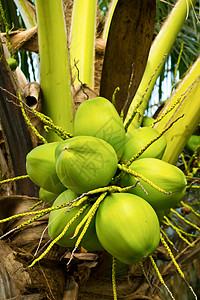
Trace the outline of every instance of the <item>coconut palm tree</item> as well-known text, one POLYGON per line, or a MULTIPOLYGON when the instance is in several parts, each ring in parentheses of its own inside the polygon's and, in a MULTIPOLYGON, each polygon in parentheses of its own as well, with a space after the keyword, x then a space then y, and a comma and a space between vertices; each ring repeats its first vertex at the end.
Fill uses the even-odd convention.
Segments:
MULTIPOLYGON (((199 52, 199 26, 195 19, 198 14, 198 3, 180 0, 174 8, 174 1, 134 1, 112 1, 106 22, 102 17, 100 12, 97 13, 96 1, 33 1, 12 1, 1 1, 1 31, 6 33, 1 36, 0 70, 1 120, 1 176, 3 180, 26 174, 25 157, 30 150, 45 141, 41 134, 49 141, 60 140, 54 123, 73 135, 73 119, 77 106, 88 98, 93 98, 100 94, 111 101, 114 91, 119 85, 120 89, 115 95, 115 105, 118 112, 122 112, 125 125, 131 115, 130 127, 140 126, 138 115, 142 117, 147 111, 151 92, 155 83, 151 85, 160 74, 160 94, 166 66, 165 62, 169 54, 171 61, 170 71, 174 75, 177 71, 182 82, 173 94, 166 105, 161 104, 162 110, 160 116, 183 95, 186 99, 177 114, 172 110, 173 118, 168 113, 169 119, 173 122, 180 118, 165 134, 169 145, 163 159, 179 166, 188 176, 188 184, 192 187, 199 180, 198 153, 192 159, 186 150, 181 154, 189 138, 197 127, 199 120, 199 102, 198 98, 199 82, 199 52), (30 80, 30 66, 36 72, 35 65, 38 59, 32 56, 33 51, 40 54, 41 85, 25 82, 30 80), (177 24, 173 25, 177 32, 173 32, 171 27, 168 37, 164 30, 170 22, 170 18, 161 26, 170 11, 175 11, 175 7, 177 12, 176 18, 177 24), (11 72, 6 60, 9 56, 15 57, 21 64, 21 68, 11 72), (26 125, 26 115, 38 132, 36 136, 26 125), (181 140, 169 143, 183 128, 181 140), (191 2, 197 14, 191 13, 185 22, 191 2), (41 111, 41 103, 43 112, 53 120, 53 124, 37 111, 41 111), (159 43, 167 55, 156 53, 159 43), (183 80, 183 76, 193 62, 194 64, 187 76, 183 80), (156 61, 149 73, 147 67, 153 60, 156 61), (182 122, 182 113, 187 115, 186 123, 182 122), (173 36, 170 47, 165 48, 165 44, 170 44, 169 37, 173 36), (140 114, 134 113, 135 102, 140 114), (44 134, 43 124, 50 130, 44 134), (23 27, 29 29, 23 32, 17 30, 23 27), (24 104, 25 112, 21 109, 20 102, 24 104), (15 32, 8 32, 12 25, 15 32), (142 97, 144 105, 138 105, 142 97), (36 25, 38 25, 38 39, 36 25), (48 71, 51 66, 53 72, 48 71), (11 49, 20 49, 15 52, 11 49), (65 24, 62 17, 64 13, 65 24), (79 47, 75 45, 80 41, 79 47), (121 59, 126 55, 126 60, 121 59)), ((1 257, 0 261, 1 279, 2 284, 0 298, 7 299, 17 296, 28 299, 112 299, 111 273, 112 257, 106 252, 89 253, 80 248, 69 266, 67 264, 72 250, 55 245, 47 255, 31 268, 27 267, 44 251, 49 238, 46 230, 48 214, 28 225, 24 224, 30 218, 26 215, 21 218, 9 220, 0 228, 4 237, 0 245, 1 257)), ((182 282, 188 281, 194 288, 196 283, 196 275, 187 276, 177 271, 166 248, 162 245, 156 251, 152 259, 159 263, 161 274, 169 288, 159 289, 159 277, 148 258, 142 264, 127 265, 117 261, 117 290, 119 298, 130 299, 164 299, 166 292, 166 299, 178 295, 177 289, 172 286, 172 276, 182 275, 182 282)), ((198 262, 194 260, 199 256, 198 246, 199 242, 197 231, 191 224, 198 224, 198 211, 194 218, 189 215, 190 224, 182 225, 182 219, 172 212, 162 225, 179 251, 179 254, 172 248, 181 269, 192 261, 186 273, 194 274, 198 269, 198 262), (185 240, 180 238, 180 231, 174 230, 181 225, 190 235, 187 240, 194 242, 194 247, 189 247, 185 240)), ((1 184, 1 219, 27 211, 38 202, 38 187, 27 178, 1 184)), ((156 126, 159 132, 165 130, 169 120, 163 117, 156 126)), ((197 193, 193 191, 186 195, 185 203, 195 202, 198 197, 197 193)), ((32 210, 38 210, 49 207, 43 203, 32 210)), ((191 211, 191 207, 187 208, 184 204, 183 215, 191 211)), ((182 297, 191 292, 191 289, 184 289, 182 297)), ((100 5, 106 7, 106 1, 100 5)))

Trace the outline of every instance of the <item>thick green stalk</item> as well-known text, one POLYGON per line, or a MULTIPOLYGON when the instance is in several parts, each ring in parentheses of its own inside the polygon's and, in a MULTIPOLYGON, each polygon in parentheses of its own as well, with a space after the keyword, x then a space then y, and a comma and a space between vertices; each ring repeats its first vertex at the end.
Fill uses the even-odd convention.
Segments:
POLYGON ((172 164, 176 164, 179 156, 186 144, 189 138, 194 131, 200 121, 200 71, 200 56, 188 72, 184 79, 179 85, 165 106, 161 114, 164 114, 168 111, 174 106, 175 107, 160 120, 155 126, 156 129, 161 132, 167 125, 183 115, 183 117, 181 118, 164 134, 167 140, 167 146, 163 156, 162 160, 166 161, 172 164))
MULTIPOLYGON (((43 112, 51 118, 55 124, 61 127, 70 133, 73 133, 73 109, 71 89, 71 82, 66 33, 62 5, 62 0, 36 0, 36 7, 38 26, 39 43, 40 63, 41 82, 43 105, 43 112)), ((47 136, 48 140, 59 140, 56 134, 50 132, 47 136)))
POLYGON ((126 124, 132 115, 135 110, 137 110, 136 114, 128 129, 129 130, 139 127, 141 123, 143 115, 148 103, 152 91, 169 53, 182 26, 187 16, 189 11, 196 0, 179 0, 174 7, 171 12, 154 41, 151 47, 145 71, 142 79, 138 89, 133 99, 131 104, 126 118, 125 123, 126 124), (142 103, 138 106, 141 100, 142 97, 142 103))
POLYGON ((35 12, 33 6, 31 6, 30 2, 26 0, 12 0, 16 3, 15 4, 19 10, 24 22, 27 29, 37 26, 37 24, 35 18, 35 12))
POLYGON ((87 84, 93 89, 94 77, 94 49, 95 41, 96 19, 96 9, 97 5, 96 0, 75 0, 73 9, 72 22, 70 42, 70 52, 71 64, 73 75, 75 85, 76 84, 81 82, 87 84), (77 68, 75 66, 76 63, 77 68), (77 71, 78 67, 78 73, 77 71))

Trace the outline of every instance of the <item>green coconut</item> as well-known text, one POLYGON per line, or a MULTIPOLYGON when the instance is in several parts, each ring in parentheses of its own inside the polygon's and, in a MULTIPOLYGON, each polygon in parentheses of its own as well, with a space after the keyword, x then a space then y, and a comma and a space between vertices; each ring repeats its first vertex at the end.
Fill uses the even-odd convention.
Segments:
POLYGON ((144 116, 142 122, 141 126, 144 127, 148 127, 152 125, 152 123, 156 120, 154 118, 146 116, 144 116))
POLYGON ((74 192, 78 194, 84 193, 96 188, 107 186, 116 172, 118 162, 116 153, 111 145, 104 141, 98 138, 90 136, 79 136, 67 140, 59 144, 57 148, 55 153, 56 159, 56 171, 60 180, 66 187, 70 189, 74 192))
POLYGON ((129 264, 137 263, 154 252, 159 244, 160 236, 160 228, 157 216, 151 205, 143 199, 135 195, 128 193, 115 193, 108 196, 103 200, 98 209, 96 217, 96 232, 100 242, 106 251, 119 260, 124 263, 129 264))
POLYGON ((112 103, 108 100, 102 97, 98 97, 96 98, 87 100, 82 103, 79 107, 76 113, 74 121, 74 136, 80 136, 84 135, 94 136, 104 140, 114 147, 116 152, 119 160, 123 152, 124 148, 125 135, 125 131, 122 119, 121 119, 112 103))
MULTIPOLYGON (((134 129, 126 133, 124 151, 121 160, 122 162, 126 162, 136 154, 149 143, 155 138, 159 135, 158 131, 155 129, 151 127, 141 127, 143 128, 134 129)), ((167 143, 166 139, 163 135, 158 140, 152 143, 138 158, 139 159, 147 157, 149 157, 161 159, 165 150, 167 143)))
POLYGON ((191 136, 188 141, 186 145, 186 149, 190 154, 191 156, 200 144, 200 136, 195 135, 191 135, 191 136))
POLYGON ((12 57, 6 59, 9 66, 12 71, 15 71, 18 66, 18 63, 16 59, 12 57))
MULTIPOLYGON (((57 238, 58 236, 63 230, 67 224, 78 212, 84 205, 79 205, 81 206, 71 208, 70 210, 66 207, 56 210, 50 212, 48 230, 49 236, 53 239, 57 238)), ((96 234, 95 225, 95 216, 94 216, 82 240, 81 244, 86 250, 91 251, 99 251, 104 250, 98 239, 96 234)), ((88 205, 90 206, 75 220, 61 239, 56 243, 61 246, 69 248, 74 247, 78 237, 79 237, 81 230, 80 231, 76 238, 71 239, 74 235, 75 230, 78 225, 83 218, 88 212, 92 205, 88 205)), ((66 190, 58 196, 54 203, 53 202, 53 207, 63 204, 67 203, 75 199, 78 195, 70 190, 66 190)))
POLYGON ((48 191, 58 194, 65 190, 66 188, 61 182, 58 177, 56 172, 55 157, 55 150, 59 143, 60 142, 51 142, 53 143, 49 143, 38 146, 30 151, 27 155, 26 158, 26 167, 27 173, 32 181, 40 187, 41 187, 48 191))
MULTIPOLYGON (((187 181, 185 176, 183 172, 177 167, 161 160, 154 158, 143 158, 135 161, 130 165, 130 169, 142 175, 152 182, 160 188, 165 190, 166 192, 170 192, 170 194, 166 194, 157 190, 151 186, 145 181, 138 177, 142 186, 144 190, 138 185, 129 191, 143 198, 151 204, 153 208, 157 211, 164 210, 171 208, 177 205, 183 198, 185 194, 187 181), (143 191, 145 190, 148 194, 148 195, 143 191)), ((121 180, 121 183, 123 187, 125 186, 134 185, 135 180, 130 174, 124 173, 121 180)))
POLYGON ((60 194, 56 194, 48 191, 42 188, 40 188, 39 191, 39 196, 40 200, 41 200, 46 203, 50 205, 52 205, 55 200, 59 195, 60 194))

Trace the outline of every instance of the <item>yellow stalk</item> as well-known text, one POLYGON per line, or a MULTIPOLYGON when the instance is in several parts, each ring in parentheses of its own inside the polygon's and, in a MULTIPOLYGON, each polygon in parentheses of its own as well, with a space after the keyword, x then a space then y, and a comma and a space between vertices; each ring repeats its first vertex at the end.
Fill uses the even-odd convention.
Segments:
POLYGON ((73 75, 74 83, 77 84, 81 82, 87 84, 93 89, 94 77, 94 49, 95 41, 96 19, 96 14, 97 0, 75 0, 74 5, 72 19, 71 35, 70 40, 70 54, 72 71, 73 75))
POLYGON ((183 115, 183 118, 181 118, 164 134, 167 140, 167 146, 162 159, 163 160, 172 164, 176 164, 179 156, 186 144, 189 138, 194 131, 200 120, 200 76, 199 72, 200 68, 200 57, 199 57, 187 74, 184 79, 179 85, 176 90, 168 101, 160 115, 166 114, 154 127, 160 132, 171 122, 175 120, 179 117, 183 115), (174 108, 167 114, 165 113, 170 110, 170 108, 174 106, 174 108))
POLYGON ((137 113, 130 125, 128 129, 129 130, 139 127, 141 123, 144 112, 146 108, 152 91, 169 53, 182 26, 188 14, 189 10, 197 0, 179 0, 174 7, 171 12, 154 41, 151 47, 145 71, 143 77, 136 93, 133 99, 131 104, 126 118, 124 123, 127 123, 135 109, 137 109, 137 113), (137 107, 141 99, 142 97, 142 102, 138 108, 137 107), (156 75, 154 73, 156 69, 156 75))
MULTIPOLYGON (((41 83, 43 102, 43 112, 51 118, 55 124, 61 127, 72 134, 73 130, 73 110, 71 88, 71 81, 69 65, 66 32, 63 14, 62 0, 36 0, 36 7, 38 26, 40 62, 41 83)), ((49 141, 59 140, 58 136, 54 133, 50 132, 47 136, 49 141)))
POLYGON ((106 17, 106 20, 103 32, 102 38, 107 41, 109 30, 113 14, 118 1, 119 0, 112 0, 110 4, 108 13, 106 17))

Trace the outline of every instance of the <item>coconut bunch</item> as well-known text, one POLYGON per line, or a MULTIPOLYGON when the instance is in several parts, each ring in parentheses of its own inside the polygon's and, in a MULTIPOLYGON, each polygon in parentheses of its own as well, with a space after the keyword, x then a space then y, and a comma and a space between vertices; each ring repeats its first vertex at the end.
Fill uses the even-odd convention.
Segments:
POLYGON ((156 140, 159 134, 153 127, 144 127, 125 132, 123 122, 112 103, 104 98, 99 97, 87 100, 80 105, 76 113, 74 121, 74 136, 61 142, 53 142, 41 145, 29 152, 26 158, 27 173, 32 181, 40 187, 39 195, 41 200, 50 203, 54 209, 50 213, 48 231, 50 237, 63 247, 75 247, 79 244, 89 251, 98 251, 105 250, 123 263, 133 264, 152 254, 156 249, 160 240, 160 220, 171 208, 176 206, 183 199, 186 188, 186 179, 183 172, 177 167, 161 160, 166 147, 166 139, 162 136, 156 140))

